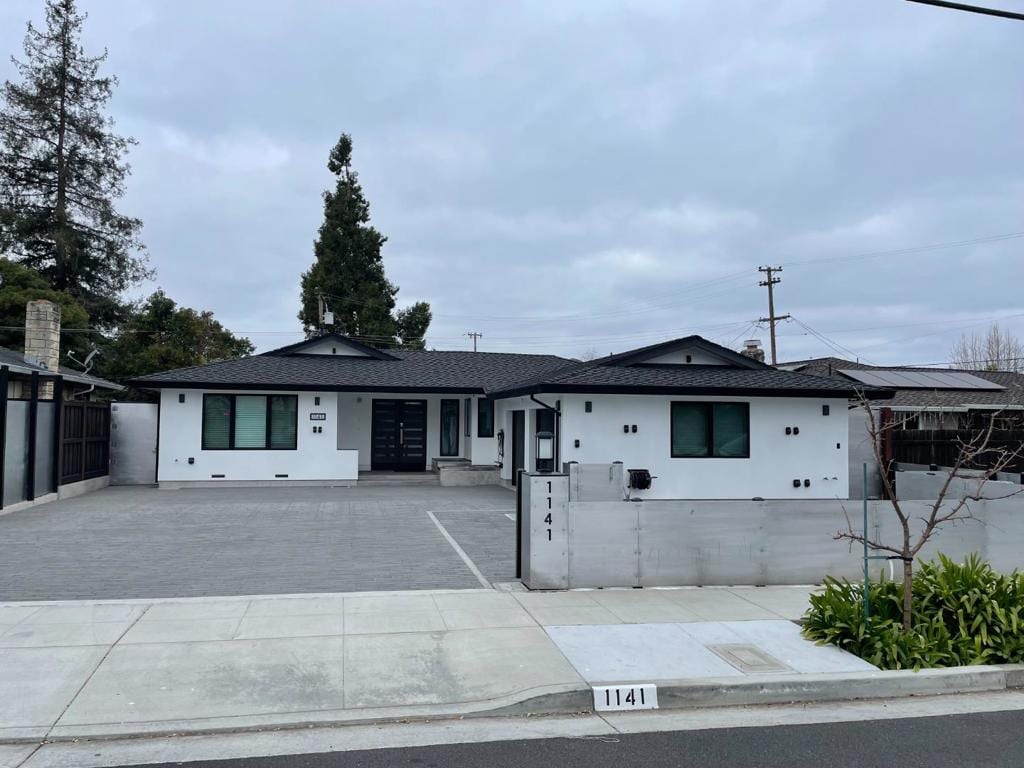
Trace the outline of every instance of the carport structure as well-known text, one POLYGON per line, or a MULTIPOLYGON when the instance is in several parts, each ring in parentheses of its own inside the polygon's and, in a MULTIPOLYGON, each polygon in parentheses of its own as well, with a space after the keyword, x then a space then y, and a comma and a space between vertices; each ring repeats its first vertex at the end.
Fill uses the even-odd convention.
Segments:
POLYGON ((396 486, 355 488, 228 488, 165 490, 137 487, 111 487, 91 494, 0 516, 0 601, 130 599, 246 595, 330 593, 381 590, 476 588, 514 579, 514 495, 497 486, 458 488, 396 486))

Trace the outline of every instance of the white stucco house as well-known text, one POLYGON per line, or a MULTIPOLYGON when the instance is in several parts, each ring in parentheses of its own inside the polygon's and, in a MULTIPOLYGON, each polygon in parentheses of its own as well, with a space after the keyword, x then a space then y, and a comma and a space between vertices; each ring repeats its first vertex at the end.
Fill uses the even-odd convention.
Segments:
POLYGON ((158 480, 162 487, 195 484, 355 484, 370 471, 430 472, 440 460, 461 460, 470 465, 496 467, 495 482, 514 483, 519 469, 537 470, 537 433, 553 433, 554 458, 547 466, 561 468, 568 462, 603 464, 620 461, 628 468, 647 469, 654 478, 649 489, 636 491, 638 497, 710 499, 792 498, 846 498, 848 486, 848 401, 862 391, 877 399, 892 396, 888 390, 773 368, 695 335, 587 362, 545 355, 449 351, 379 350, 343 336, 330 334, 254 356, 143 376, 130 383, 160 392, 158 480))

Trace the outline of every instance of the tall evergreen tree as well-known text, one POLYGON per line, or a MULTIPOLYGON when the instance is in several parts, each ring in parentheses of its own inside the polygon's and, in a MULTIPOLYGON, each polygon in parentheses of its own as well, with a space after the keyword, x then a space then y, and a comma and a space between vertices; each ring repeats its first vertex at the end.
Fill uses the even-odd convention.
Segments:
POLYGON ((429 303, 424 302, 417 302, 411 306, 396 312, 395 318, 397 341, 401 347, 413 349, 424 349, 426 332, 432 319, 432 314, 429 303))
POLYGON ((95 334, 70 332, 74 330, 89 328, 89 318, 85 309, 67 291, 55 291, 40 274, 29 268, 5 258, 0 258, 0 346, 22 351, 24 344, 24 327, 27 302, 43 299, 59 304, 61 311, 61 327, 64 332, 61 339, 61 350, 62 358, 69 350, 81 355, 90 351, 92 344, 102 340, 95 334))
POLYGON ((320 331, 319 295, 323 295, 334 316, 334 323, 328 330, 359 337, 371 344, 385 346, 404 343, 414 332, 421 341, 430 322, 430 306, 422 302, 394 316, 394 309, 398 288, 387 279, 380 251, 387 238, 370 225, 369 205, 351 163, 352 141, 349 135, 343 133, 329 157, 327 167, 337 178, 334 189, 324 192, 324 220, 314 245, 315 262, 301 277, 301 293, 302 305, 299 316, 307 333, 313 335, 320 331))
POLYGON ((130 170, 123 157, 134 140, 114 134, 112 120, 103 112, 117 78, 98 74, 107 54, 87 56, 79 41, 85 15, 76 11, 74 0, 47 0, 45 29, 36 28, 30 21, 24 43, 25 61, 13 59, 21 82, 6 81, 2 89, 3 105, 0 115, 0 251, 39 271, 57 291, 66 291, 83 303, 97 325, 110 325, 117 319, 120 293, 149 275, 139 238, 140 220, 118 213, 114 204, 124 193, 124 184, 130 170))

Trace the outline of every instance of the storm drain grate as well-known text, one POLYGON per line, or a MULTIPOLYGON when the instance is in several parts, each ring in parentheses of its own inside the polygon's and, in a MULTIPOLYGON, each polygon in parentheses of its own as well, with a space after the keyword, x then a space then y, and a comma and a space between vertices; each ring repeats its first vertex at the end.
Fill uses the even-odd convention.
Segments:
POLYGON ((729 664, 742 672, 752 674, 794 671, 784 663, 751 644, 715 644, 706 647, 729 664))

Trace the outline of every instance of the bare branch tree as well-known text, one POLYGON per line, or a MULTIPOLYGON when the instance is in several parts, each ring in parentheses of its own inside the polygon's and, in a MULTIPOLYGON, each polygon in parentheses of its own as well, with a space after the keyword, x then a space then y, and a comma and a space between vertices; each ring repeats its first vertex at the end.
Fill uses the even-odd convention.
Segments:
POLYGON ((956 367, 978 370, 1019 372, 1024 372, 1024 344, 1009 332, 1004 330, 997 324, 993 324, 984 335, 975 333, 962 335, 951 351, 951 359, 956 367))
POLYGON ((857 532, 846 513, 847 529, 836 534, 834 538, 865 544, 873 551, 889 553, 903 562, 903 587, 902 624, 905 632, 912 627, 912 588, 914 559, 944 524, 973 518, 970 502, 984 499, 984 485, 1017 461, 1024 452, 1024 443, 1012 449, 994 445, 992 440, 998 412, 993 413, 985 428, 972 433, 965 439, 959 438, 957 456, 952 466, 944 468, 945 476, 934 500, 929 501, 925 513, 916 519, 923 525, 916 531, 912 525, 912 514, 897 495, 894 483, 894 460, 886 458, 884 446, 888 433, 905 425, 912 415, 896 420, 877 419, 868 399, 862 395, 859 404, 866 416, 873 457, 879 469, 885 497, 891 505, 900 525, 900 538, 898 542, 890 543, 871 538, 867 530, 857 532), (973 481, 969 483, 953 485, 958 480, 973 481))

